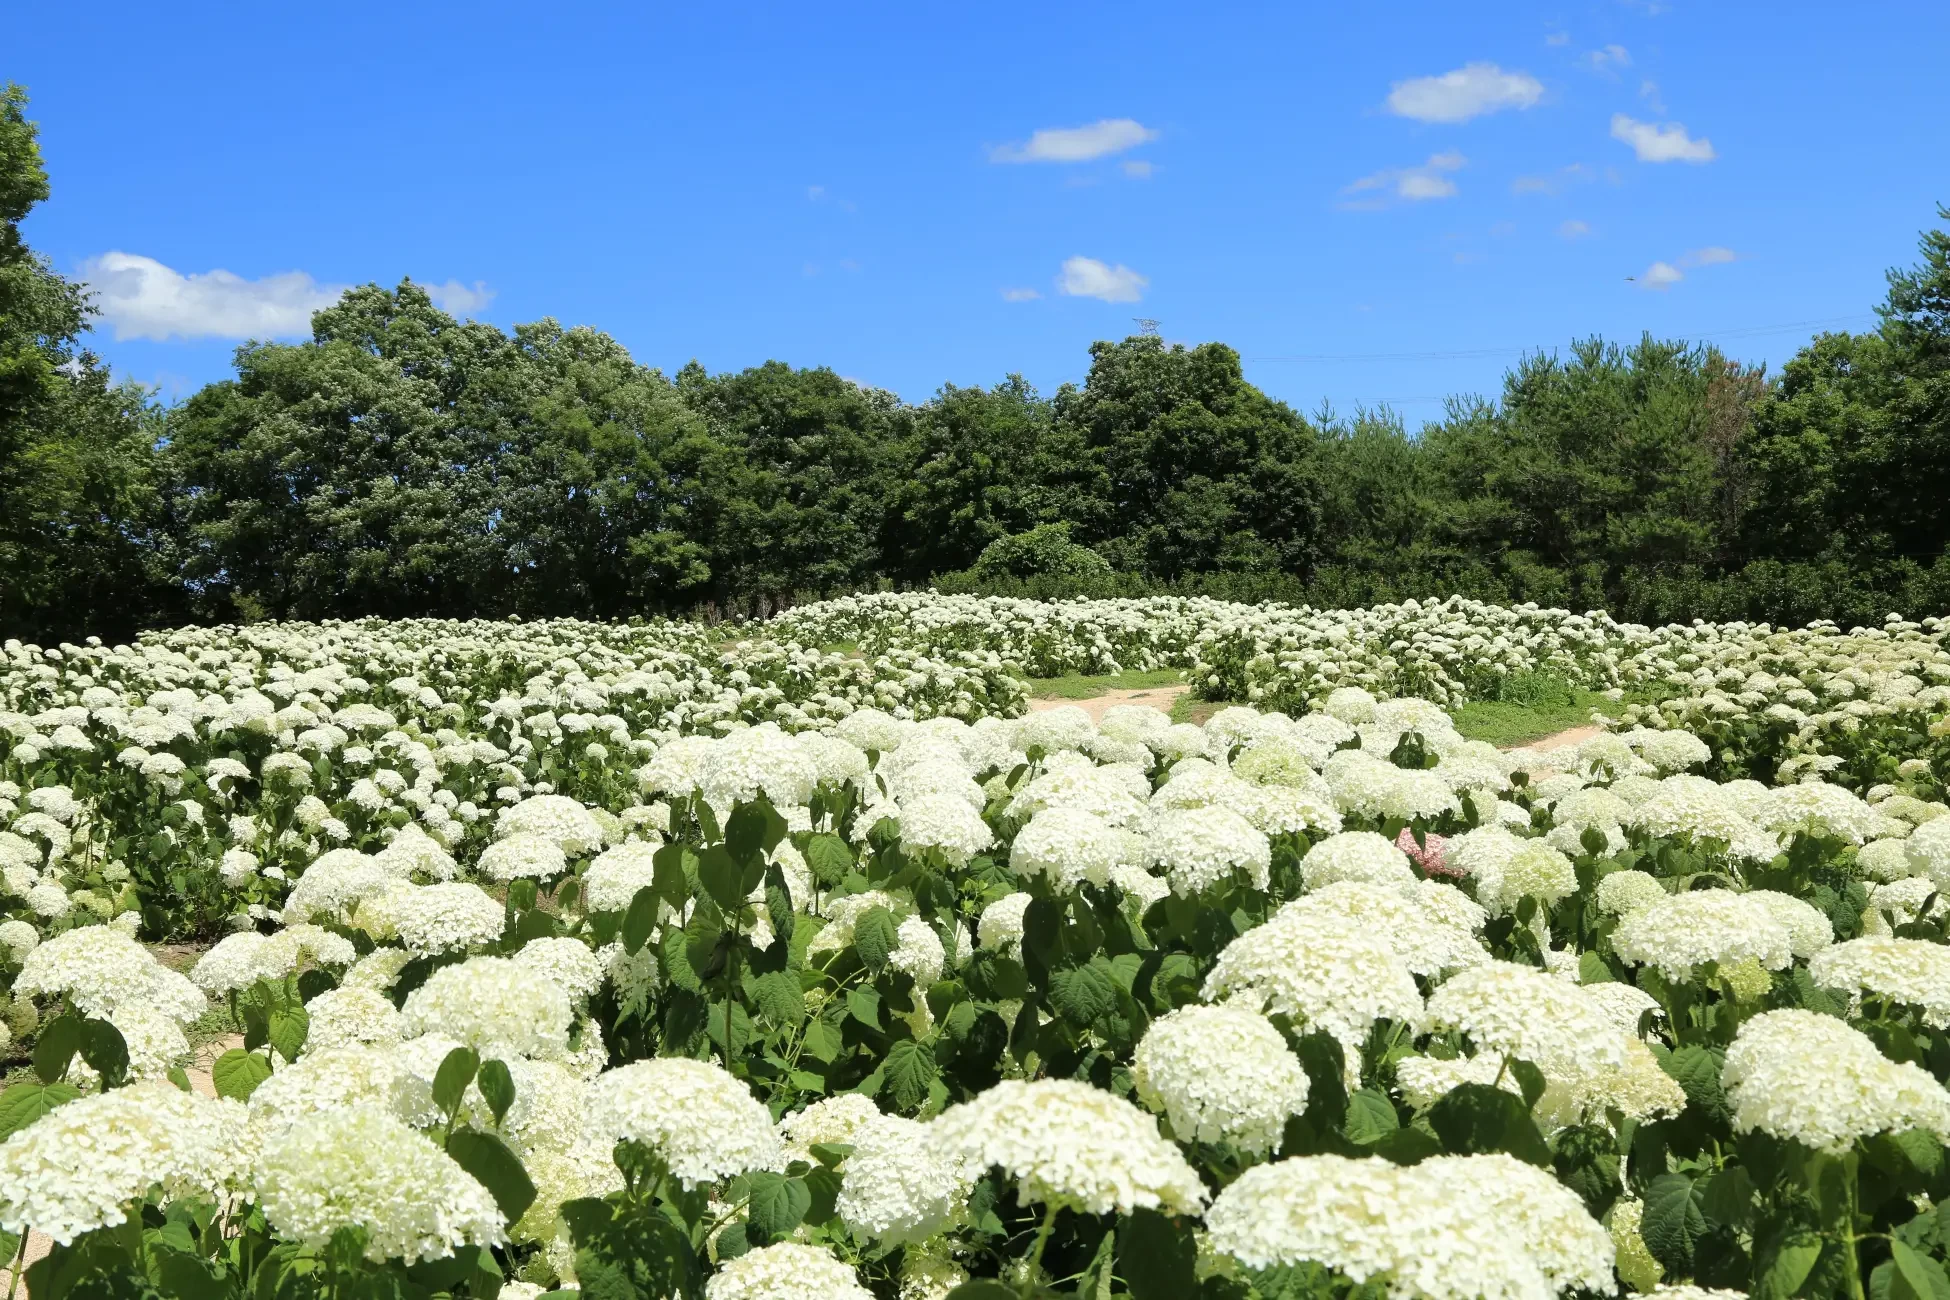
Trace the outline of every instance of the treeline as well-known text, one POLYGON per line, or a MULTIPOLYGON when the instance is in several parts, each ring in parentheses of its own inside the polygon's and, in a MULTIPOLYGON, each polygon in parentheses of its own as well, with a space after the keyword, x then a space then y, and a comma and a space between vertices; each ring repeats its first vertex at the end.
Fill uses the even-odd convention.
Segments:
POLYGON ((1453 593, 1610 609, 1629 618, 1867 619, 1950 610, 1950 231, 1925 234, 1920 266, 1891 276, 1878 330, 1818 337, 1772 379, 1705 348, 1645 339, 1628 348, 1594 339, 1520 362, 1495 400, 1453 399, 1444 418, 1412 433, 1388 411, 1304 416, 1245 382, 1237 353, 1219 343, 1184 349, 1145 336, 1094 345, 1088 380, 1045 397, 1014 375, 992 388, 947 386, 920 405, 782 362, 713 376, 695 362, 666 377, 599 332, 543 321, 506 331, 442 314, 416 285, 358 287, 314 318, 311 340, 240 347, 234 375, 165 410, 135 385, 115 384, 85 346, 86 296, 22 244, 17 223, 48 191, 22 93, 10 88, 0 108, 0 634, 49 641, 184 621, 376 615, 624 617, 691 612, 756 613, 811 595, 891 585, 1048 594, 1126 594, 1167 590, 1336 604, 1453 593))

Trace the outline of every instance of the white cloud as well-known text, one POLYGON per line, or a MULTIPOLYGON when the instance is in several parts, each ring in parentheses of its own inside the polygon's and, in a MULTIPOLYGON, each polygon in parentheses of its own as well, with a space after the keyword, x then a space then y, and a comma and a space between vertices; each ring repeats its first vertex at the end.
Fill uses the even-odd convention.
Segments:
POLYGON ((1570 241, 1587 236, 1592 232, 1589 224, 1581 220, 1571 219, 1560 224, 1557 232, 1560 237, 1570 241))
POLYGON ((1663 291, 1684 278, 1683 273, 1676 267, 1666 261, 1657 261, 1642 275, 1636 279, 1642 287, 1653 290, 1663 291))
POLYGON ((1033 301, 1041 298, 1040 292, 1034 288, 1024 287, 1012 287, 1001 290, 1001 296, 1004 301, 1011 303, 1033 301))
POLYGON ((1721 246, 1706 246, 1686 253, 1672 262, 1663 261, 1655 262, 1647 272, 1636 278, 1643 287, 1663 291, 1684 278, 1683 269, 1690 270, 1708 266, 1721 265, 1737 261, 1739 256, 1734 250, 1721 246))
POLYGON ((1151 162, 1142 160, 1127 160, 1121 164, 1121 169, 1126 176, 1135 179, 1147 179, 1151 177, 1154 171, 1154 166, 1151 162))
POLYGON ((1665 113, 1666 109, 1660 93, 1660 89, 1656 81, 1649 79, 1643 79, 1639 88, 1640 97, 1645 100, 1649 109, 1653 112, 1659 114, 1665 113))
POLYGON ((450 314, 464 316, 481 311, 494 297, 496 292, 481 281, 476 281, 470 286, 452 279, 440 284, 427 284, 422 286, 437 307, 450 314))
POLYGON ((306 272, 289 271, 250 281, 222 269, 184 275, 154 259, 113 250, 83 262, 79 276, 91 290, 101 316, 112 328, 116 339, 272 338, 308 334, 312 313, 335 303, 347 286, 318 283, 306 272))
POLYGON ((1459 190, 1445 173, 1459 170, 1466 165, 1466 158, 1458 152, 1448 151, 1433 155, 1423 164, 1417 167, 1387 169, 1356 180, 1344 188, 1343 195, 1375 194, 1375 197, 1344 202, 1341 206, 1353 210, 1375 210, 1388 205, 1388 196, 1409 201, 1420 201, 1453 197, 1459 190))
POLYGON ((1556 32, 1546 35, 1546 44, 1553 47, 1559 47, 1569 44, 1571 38, 1568 33, 1560 32, 1556 32))
POLYGON ((1631 66, 1632 60, 1628 50, 1623 46, 1616 44, 1608 44, 1600 49, 1587 52, 1586 61, 1595 69, 1603 70, 1631 66))
POLYGON ((1035 131, 1026 143, 998 146, 990 150, 990 161, 1000 163, 1056 162, 1083 162, 1120 153, 1157 138, 1159 133, 1130 118, 1102 119, 1091 125, 1068 128, 1046 128, 1035 131))
POLYGON ((1541 83, 1524 72, 1506 72, 1494 63, 1476 62, 1443 74, 1394 83, 1386 103, 1391 113, 1425 122, 1458 123, 1508 108, 1527 109, 1540 101, 1544 89, 1541 83))
POLYGON ((1691 138, 1681 123, 1656 124, 1638 121, 1625 114, 1614 114, 1611 123, 1612 138, 1632 146, 1639 161, 1657 163, 1677 161, 1703 163, 1714 160, 1717 155, 1709 139, 1702 137, 1696 140, 1691 138))
POLYGON ((1060 293, 1067 296, 1090 297, 1113 303, 1138 302, 1149 282, 1147 278, 1124 265, 1110 266, 1099 260, 1081 256, 1074 256, 1063 261, 1056 283, 1060 293))

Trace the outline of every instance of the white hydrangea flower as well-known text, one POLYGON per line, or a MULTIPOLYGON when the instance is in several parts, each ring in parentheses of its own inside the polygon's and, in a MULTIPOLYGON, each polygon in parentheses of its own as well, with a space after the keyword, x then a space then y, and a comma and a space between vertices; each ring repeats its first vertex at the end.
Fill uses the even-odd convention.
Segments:
POLYGON ((1817 985, 1845 991, 1858 1000, 1864 993, 1922 1009, 1927 1024, 1940 1028, 1950 1027, 1950 947, 1924 940, 1869 936, 1837 944, 1815 954, 1808 962, 1808 973, 1817 985))
POLYGON ((505 1241, 505 1221, 491 1194, 432 1142, 385 1112, 371 1107, 353 1107, 306 1118, 267 1144, 255 1173, 257 1199, 267 1219, 283 1238, 315 1248, 324 1245, 340 1228, 359 1227, 367 1234, 367 1257, 376 1261, 394 1258, 410 1263, 446 1256, 462 1244, 495 1245, 505 1241))
POLYGON ((1111 826, 1090 812, 1068 807, 1050 807, 1037 812, 1017 835, 1010 852, 1010 868, 1020 876, 1045 875, 1058 891, 1067 891, 1084 882, 1101 886, 1108 883, 1110 872, 1119 858, 1120 840, 1111 826))
POLYGON ((409 950, 417 956, 464 950, 499 938, 506 924, 506 908, 476 885, 464 882, 448 882, 408 888, 387 898, 386 916, 392 928, 409 950))
POLYGON ((1062 1205, 1090 1214, 1128 1213, 1140 1206, 1175 1214, 1196 1214, 1206 1201, 1205 1187, 1178 1149, 1159 1135, 1154 1118, 1114 1094, 1074 1080, 1003 1081, 967 1103, 951 1107, 930 1125, 936 1139, 956 1154, 970 1177, 996 1166, 1015 1181, 1022 1202, 1062 1205))
POLYGON ((389 999, 374 989, 349 985, 322 992, 304 1005, 310 1019, 306 1043, 307 1054, 331 1047, 351 1045, 368 1046, 390 1046, 398 1043, 405 1036, 405 1020, 389 999))
POLYGON ((1136 1047, 1131 1069, 1139 1097, 1147 1106, 1164 1111, 1174 1134, 1184 1141, 1232 1144, 1247 1154, 1263 1155, 1279 1144, 1287 1118, 1304 1110, 1310 1080, 1280 1034, 1264 1016, 1241 1006, 1185 1006, 1154 1021, 1136 1047))
POLYGON ((219 1196, 246 1180, 253 1162, 253 1145, 243 1107, 232 1101, 210 1099, 164 1084, 140 1084, 75 1099, 54 1109, 0 1143, 0 1229, 24 1235, 30 1227, 65 1245, 82 1233, 127 1222, 127 1204, 157 1186, 172 1195, 219 1196))
POLYGON ((1358 1075, 1359 1049, 1373 1023, 1382 1018, 1415 1025, 1425 1009, 1413 975, 1385 938, 1348 930, 1343 924, 1318 917, 1277 917, 1241 935, 1222 950, 1202 986, 1202 997, 1209 1002, 1234 1002, 1265 1013, 1288 1016, 1297 1024, 1328 1031, 1342 1044, 1350 1075, 1358 1075))
POLYGON ((1166 810, 1158 815, 1150 831, 1148 850, 1151 861, 1161 869, 1174 891, 1182 896, 1194 895, 1229 878, 1235 870, 1244 872, 1253 889, 1265 890, 1269 882, 1271 847, 1267 837, 1238 813, 1218 805, 1166 810))
POLYGON ((552 1055, 566 1051, 571 1013, 568 994, 560 984, 517 959, 482 956, 435 970, 420 987, 409 994, 402 1008, 407 1036, 439 1033, 485 1054, 552 1055))
POLYGON ((1023 937, 1025 913, 1033 899, 1027 892, 1016 892, 988 904, 977 919, 977 935, 980 946, 1013 956, 1019 952, 1023 937))
POLYGON ((1625 1063, 1625 1042, 1613 1018, 1581 988, 1535 968, 1505 961, 1491 961, 1453 975, 1430 995, 1427 1007, 1427 1024, 1466 1033, 1477 1051, 1528 1060, 1550 1078, 1571 1080, 1598 1066, 1619 1067, 1625 1063))
POLYGON ((590 1133, 609 1139, 629 1138, 653 1150, 685 1187, 693 1187, 780 1164, 780 1143, 766 1107, 752 1096, 748 1087, 714 1064, 687 1059, 663 1058, 632 1063, 600 1075, 591 1090, 589 1104, 590 1133))
POLYGON ((1301 872, 1307 889, 1318 889, 1342 880, 1412 888, 1417 879, 1407 856, 1386 837, 1371 831, 1353 831, 1332 835, 1312 847, 1301 860, 1301 872))
POLYGON ((520 830, 497 841, 482 852, 478 862, 479 871, 490 880, 505 882, 521 878, 546 879, 560 875, 567 870, 567 859, 559 843, 550 837, 520 830))
POLYGON ((910 1119, 876 1114, 855 1127, 848 1140, 853 1148, 841 1168, 842 1184, 835 1208, 839 1216, 857 1234, 891 1245, 924 1240, 942 1229, 961 1210, 970 1183, 958 1161, 934 1139, 927 1126, 910 1119))
POLYGON ((1782 970, 1792 961, 1794 937, 1766 904, 1739 893, 1716 889, 1693 891, 1665 897, 1625 916, 1612 936, 1614 954, 1629 964, 1653 966, 1669 980, 1686 979, 1694 968, 1712 960, 1724 968, 1750 959, 1766 970, 1782 970))
POLYGON ((993 831, 982 818, 980 810, 956 795, 928 795, 900 805, 898 814, 903 845, 937 850, 953 866, 964 865, 974 856, 995 844, 993 831))
POLYGON ((1887 1060, 1866 1035, 1833 1017, 1798 1009, 1765 1012, 1743 1022, 1727 1052, 1722 1075, 1737 1132, 1762 1131, 1832 1153, 1844 1152, 1857 1138, 1914 1128, 1929 1131, 1941 1141, 1950 1141, 1950 1093, 1920 1066, 1887 1060))
POLYGON ((823 1247, 780 1241, 751 1251, 729 1261, 706 1284, 706 1300, 873 1300, 872 1293, 859 1283, 855 1271, 823 1247))
POLYGON ((1584 1211, 1581 1200, 1544 1171, 1500 1155, 1433 1158, 1411 1167, 1333 1156, 1298 1157, 1252 1168, 1217 1196, 1205 1219, 1214 1248, 1256 1269, 1315 1261, 1358 1283, 1385 1276, 1390 1294, 1422 1300, 1544 1300, 1566 1287, 1610 1291, 1614 1252, 1609 1234, 1584 1211))

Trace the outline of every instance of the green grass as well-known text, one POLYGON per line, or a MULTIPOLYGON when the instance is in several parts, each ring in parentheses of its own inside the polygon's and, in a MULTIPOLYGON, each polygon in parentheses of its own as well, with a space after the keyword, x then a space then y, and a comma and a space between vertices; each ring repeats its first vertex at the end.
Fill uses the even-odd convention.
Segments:
POLYGON ((1198 699, 1189 691, 1175 699, 1169 716, 1173 724, 1185 723, 1202 725, 1219 711, 1229 706, 1227 702, 1198 699))
POLYGON ((1499 699, 1471 701, 1452 712, 1457 730, 1467 738, 1506 747, 1524 744, 1574 727, 1589 725, 1592 710, 1605 711, 1617 707, 1602 694, 1578 687, 1553 674, 1529 673, 1510 676, 1502 682, 1499 699))
POLYGON ((1111 675, 1066 675, 1061 677, 1028 679, 1029 694, 1034 698, 1057 698, 1071 700, 1093 699, 1112 690, 1141 690, 1182 683, 1185 677, 1180 670, 1162 669, 1143 672, 1132 671, 1111 675))

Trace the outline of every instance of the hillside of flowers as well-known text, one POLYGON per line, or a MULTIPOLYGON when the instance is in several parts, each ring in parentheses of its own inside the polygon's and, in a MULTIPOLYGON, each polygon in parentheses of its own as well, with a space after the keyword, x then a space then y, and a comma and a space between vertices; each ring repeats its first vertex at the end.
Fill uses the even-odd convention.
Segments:
POLYGON ((823 602, 753 625, 378 621, 185 629, 118 646, 5 642, 0 685, 0 1234, 20 1294, 56 1297, 523 1297, 578 1289, 595 1300, 1020 1300, 1048 1296, 1215 1300, 1542 1300, 1561 1295, 1950 1300, 1950 802, 1950 621, 1890 619, 1872 628, 1620 624, 1602 615, 1448 600, 1339 611, 1174 598, 1053 603, 890 593, 823 602), (1500 750, 1457 733, 1450 710, 1539 672, 1606 694, 1600 734, 1564 748, 1500 750), (1176 668, 1218 709, 1198 725, 1138 705, 1026 712, 1029 677, 1176 668))

